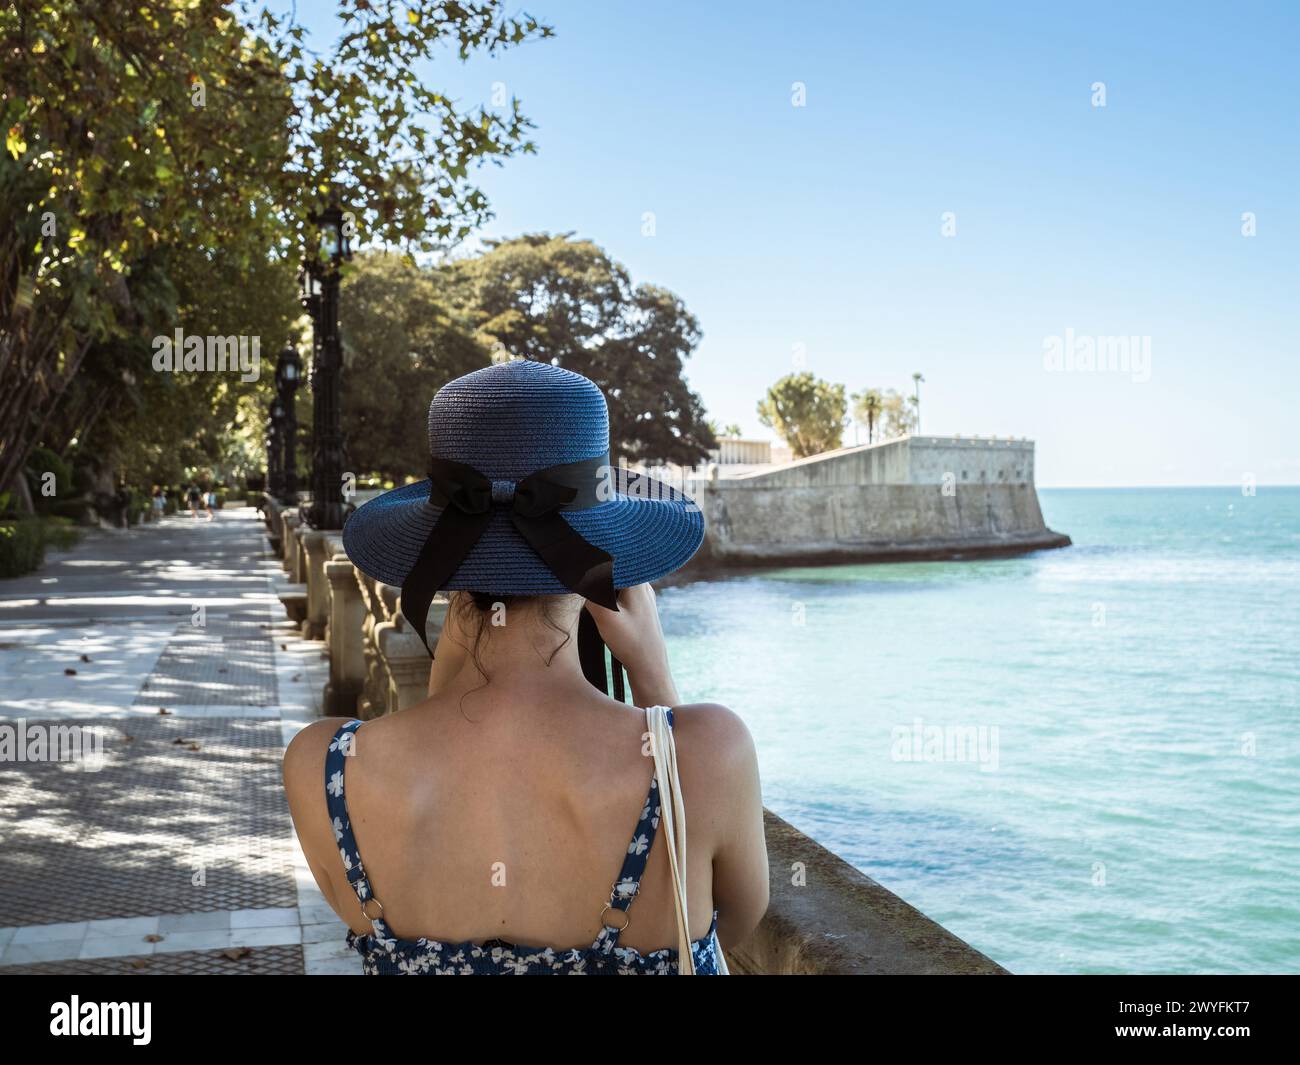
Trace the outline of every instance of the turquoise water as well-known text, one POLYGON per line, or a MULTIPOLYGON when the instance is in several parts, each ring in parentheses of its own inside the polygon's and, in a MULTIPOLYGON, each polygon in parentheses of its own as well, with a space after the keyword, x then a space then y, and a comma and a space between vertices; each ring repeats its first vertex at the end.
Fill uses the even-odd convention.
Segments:
POLYGON ((1238 488, 1042 490, 1040 496, 1048 525, 1073 537, 1073 547, 1003 560, 798 568, 667 588, 659 601, 683 700, 718 700, 741 712, 756 738, 767 806, 1014 972, 1031 973, 1300 972, 1300 488, 1264 488, 1249 498, 1238 488), (978 747, 928 747, 895 740, 934 728, 975 730, 978 747))

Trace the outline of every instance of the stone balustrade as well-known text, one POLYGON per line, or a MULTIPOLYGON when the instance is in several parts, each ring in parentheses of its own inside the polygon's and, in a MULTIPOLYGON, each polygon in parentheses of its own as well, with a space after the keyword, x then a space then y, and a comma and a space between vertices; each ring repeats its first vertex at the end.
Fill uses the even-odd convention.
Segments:
MULTIPOLYGON (((727 953, 731 972, 738 974, 1005 974, 1002 967, 770 811, 765 811, 765 829, 771 876, 770 906, 754 935, 727 953)), ((278 548, 290 581, 279 594, 292 619, 302 623, 304 635, 325 641, 330 667, 322 704, 325 714, 369 719, 410 707, 426 696, 430 661, 424 646, 398 609, 399 589, 374 580, 357 570, 343 553, 340 532, 302 529, 296 511, 267 498, 262 503, 272 544, 278 548), (302 603, 302 616, 293 616, 298 603, 302 603)), ((431 646, 436 640, 449 604, 440 595, 431 607, 427 633, 431 646)))
MULTIPOLYGON (((382 583, 354 569, 354 584, 358 589, 363 611, 362 636, 364 668, 355 716, 367 719, 406 708, 424 699, 427 693, 430 664, 429 653, 398 608, 400 589, 382 583)), ((429 624, 427 631, 431 645, 436 641, 447 606, 446 598, 440 597, 431 606, 429 624)))
MULTIPOLYGON (((399 590, 374 580, 355 568, 344 553, 339 530, 313 530, 301 524, 297 510, 265 495, 261 503, 272 547, 280 553, 287 578, 278 595, 305 638, 324 640, 330 667, 321 705, 326 714, 368 719, 411 706, 426 696, 430 661, 428 652, 397 607, 399 590)), ((441 595, 432 604, 426 631, 431 645, 437 640, 448 603, 441 595)))
POLYGON ((330 537, 337 537, 340 533, 301 527, 295 531, 299 542, 299 559, 307 589, 307 612, 302 629, 304 637, 310 639, 324 639, 330 610, 330 584, 325 571, 325 564, 332 556, 327 550, 327 543, 330 537))

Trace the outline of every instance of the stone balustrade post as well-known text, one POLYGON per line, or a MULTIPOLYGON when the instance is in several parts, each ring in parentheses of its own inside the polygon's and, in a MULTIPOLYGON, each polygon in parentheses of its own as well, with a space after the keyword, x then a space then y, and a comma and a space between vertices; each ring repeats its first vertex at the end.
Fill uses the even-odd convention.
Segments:
POLYGON ((365 608, 353 565, 342 552, 334 551, 324 568, 329 590, 329 606, 326 636, 330 666, 330 676, 324 691, 325 714, 335 716, 355 716, 366 675, 366 664, 364 651, 365 629, 365 608))
POLYGON ((302 628, 304 638, 315 640, 324 638, 329 611, 329 585, 325 572, 327 545, 328 538, 337 535, 337 531, 310 529, 299 529, 300 547, 299 565, 302 572, 301 580, 306 583, 308 596, 307 615, 302 628))
POLYGON ((306 585, 308 580, 308 557, 304 537, 311 531, 310 527, 300 523, 295 529, 294 535, 298 545, 294 558, 294 567, 289 576, 295 583, 306 585))
POLYGON ((297 571, 299 543, 297 535, 298 527, 301 519, 297 513, 285 510, 282 514, 282 550, 283 566, 291 581, 299 579, 295 576, 297 571))
MULTIPOLYGON (((426 698, 430 663, 428 652, 399 610, 400 589, 376 581, 353 567, 363 611, 362 632, 365 665, 361 693, 357 701, 357 716, 367 719, 410 707, 426 698)), ((430 609, 427 630, 431 644, 436 642, 448 606, 445 597, 436 597, 430 609)))
POLYGON ((377 650, 383 660, 388 680, 385 696, 385 712, 392 713, 412 706, 427 697, 431 661, 425 647, 401 616, 393 620, 380 623, 374 627, 374 639, 377 650))
POLYGON ((268 493, 264 493, 262 497, 262 504, 261 508, 264 516, 272 549, 276 555, 282 555, 282 544, 283 528, 279 503, 268 493))

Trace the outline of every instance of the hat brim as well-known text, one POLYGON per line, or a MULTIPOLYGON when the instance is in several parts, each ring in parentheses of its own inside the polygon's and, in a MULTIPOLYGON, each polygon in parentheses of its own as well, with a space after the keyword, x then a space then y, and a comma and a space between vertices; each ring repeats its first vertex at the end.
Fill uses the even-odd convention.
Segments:
MULTIPOLYGON (((655 581, 683 566, 698 551, 704 536, 703 512, 688 496, 649 476, 621 471, 614 498, 589 509, 559 512, 561 517, 586 540, 614 558, 613 582, 616 589, 655 581)), ((428 503, 430 481, 424 480, 386 492, 362 504, 346 521, 343 531, 344 548, 350 560, 364 573, 384 583, 400 587, 412 569, 427 538, 443 510, 428 503)), ((483 534, 442 589, 489 592, 510 595, 564 594, 569 593, 513 525, 508 508, 496 507, 483 534)))

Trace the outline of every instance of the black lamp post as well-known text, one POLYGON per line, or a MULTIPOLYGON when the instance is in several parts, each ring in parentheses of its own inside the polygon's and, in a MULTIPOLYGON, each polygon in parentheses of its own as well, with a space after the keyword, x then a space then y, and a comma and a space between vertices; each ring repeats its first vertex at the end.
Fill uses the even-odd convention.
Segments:
POLYGON ((271 404, 267 436, 267 491, 274 499, 282 498, 284 485, 281 443, 284 410, 283 405, 278 397, 271 404))
POLYGON ((297 427, 295 394, 301 382, 301 360, 295 348, 287 345, 280 354, 276 368, 277 403, 282 409, 282 416, 279 428, 279 443, 282 449, 280 490, 277 496, 282 502, 297 503, 298 481, 296 466, 297 427))
MULTIPOLYGON (((311 363, 314 373, 320 362, 320 344, 322 332, 320 324, 321 298, 322 289, 319 266, 311 257, 304 257, 298 273, 300 303, 311 322, 311 363)), ((300 516, 304 522, 308 519, 305 507, 300 507, 300 516)), ((314 485, 314 447, 313 450, 313 471, 310 475, 314 485)), ((313 418, 313 434, 315 430, 315 423, 313 418)))
POLYGON ((309 311, 314 311, 315 338, 312 369, 313 421, 312 503, 306 515, 307 524, 316 529, 341 529, 343 522, 342 482, 344 459, 340 412, 342 356, 338 325, 339 271, 341 264, 351 258, 350 237, 342 211, 336 204, 313 217, 320 231, 319 256, 308 258, 303 270, 303 302, 309 311))

